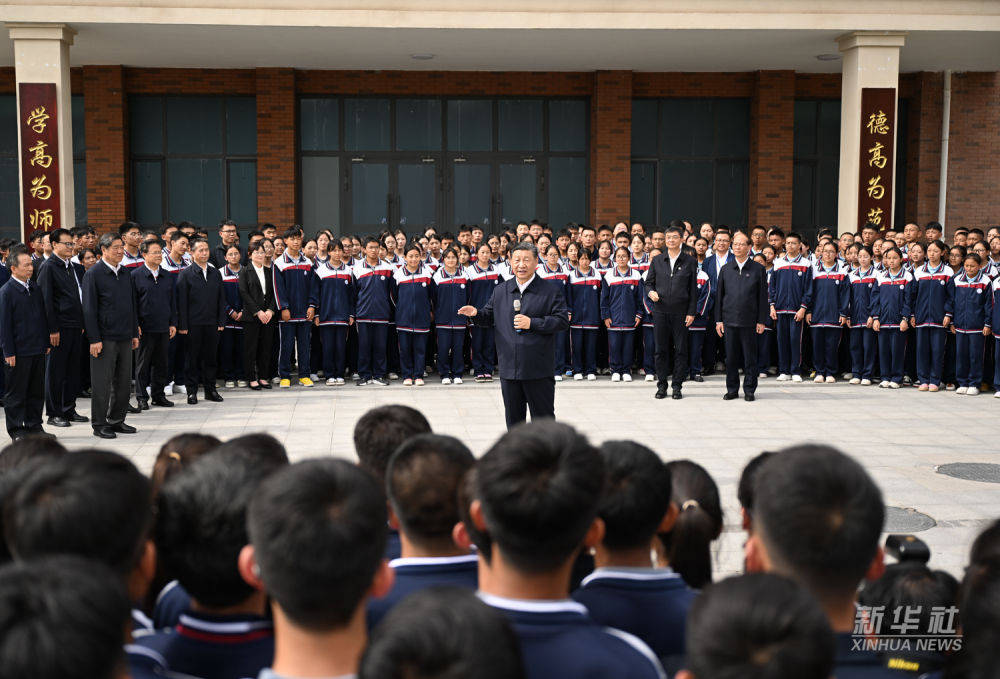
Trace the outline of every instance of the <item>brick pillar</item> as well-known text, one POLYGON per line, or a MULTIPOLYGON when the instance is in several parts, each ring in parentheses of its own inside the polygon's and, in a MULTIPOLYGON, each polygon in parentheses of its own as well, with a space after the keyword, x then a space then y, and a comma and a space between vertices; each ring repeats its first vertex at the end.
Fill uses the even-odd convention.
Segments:
POLYGON ((795 71, 758 71, 751 103, 749 190, 749 225, 779 226, 786 229, 791 226, 792 216, 795 71))
POLYGON ((258 68, 256 74, 258 223, 272 223, 282 227, 292 225, 296 220, 295 115, 296 110, 295 91, 295 71, 290 68, 258 68))
MULTIPOLYGON (((906 132, 907 154, 907 172, 905 209, 907 214, 897 216, 896 223, 903 223, 902 219, 923 224, 937 219, 940 178, 942 105, 943 97, 943 73, 922 72, 916 75, 917 93, 910 99, 909 122, 906 132)), ((898 143, 903 143, 903 130, 899 130, 898 143)), ((897 192, 905 188, 899 185, 897 192)))
POLYGON ((593 224, 614 223, 620 220, 628 220, 630 213, 630 173, 632 71, 597 71, 595 75, 591 111, 590 207, 593 224))
POLYGON ((967 72, 953 74, 950 129, 946 227, 951 234, 956 226, 985 227, 1000 222, 1000 200, 997 196, 997 188, 1000 184, 1000 142, 995 131, 1000 127, 1000 72, 967 72))
POLYGON ((99 233, 112 230, 128 218, 130 214, 126 102, 123 84, 123 67, 119 65, 107 66, 83 66, 83 88, 85 111, 86 159, 88 221, 99 233))

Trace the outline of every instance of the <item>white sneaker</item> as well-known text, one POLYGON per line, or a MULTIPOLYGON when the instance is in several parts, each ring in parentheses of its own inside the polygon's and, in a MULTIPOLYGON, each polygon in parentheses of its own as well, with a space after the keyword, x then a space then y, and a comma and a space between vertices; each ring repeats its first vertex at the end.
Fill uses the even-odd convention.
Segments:
POLYGON ((849 372, 842 374, 842 379, 847 380, 852 380, 854 377, 853 373, 849 372))
POLYGON ((803 381, 801 375, 797 374, 795 374, 791 376, 791 380, 794 382, 801 382, 803 381))
POLYGON ((452 380, 449 377, 445 377, 441 379, 441 384, 444 385, 448 385, 452 384, 452 380))
POLYGON ((815 375, 817 376, 813 379, 814 383, 823 383, 825 378, 821 375, 815 375))
POLYGON ((557 382, 559 382, 563 381, 563 376, 558 374, 554 376, 554 380, 557 382))
POLYGON ((999 390, 994 394, 994 398, 996 398, 1000 399, 1000 390, 999 390))
POLYGON ((462 378, 460 377, 455 377, 452 383, 456 385, 459 385, 463 383, 462 378))
POLYGON ((579 373, 575 373, 573 377, 575 381, 582 381, 584 378, 583 374, 579 373))
POLYGON ((407 378, 402 381, 403 386, 412 386, 413 382, 411 378, 407 378))
POLYGON ((148 397, 151 397, 151 386, 147 386, 145 390, 147 394, 148 397))
POLYGON ((278 385, 278 383, 279 385, 281 380, 280 376, 275 376, 272 380, 272 384, 278 385))
POLYGON ((791 375, 782 373, 777 376, 776 380, 781 382, 788 381, 791 379, 791 375))
POLYGON ((164 391, 164 395, 168 396, 173 395, 174 391, 174 382, 171 382, 165 386, 164 391))
POLYGON ((341 386, 346 384, 345 378, 336 378, 336 386, 341 386))
POLYGON ((967 395, 972 396, 979 395, 980 391, 977 387, 969 387, 966 393, 967 395))
POLYGON ((185 385, 175 385, 172 392, 180 395, 186 395, 187 391, 185 385))
POLYGON ((399 375, 393 372, 388 373, 388 379, 390 380, 394 380, 399 379, 399 375))
POLYGON ((761 379, 764 379, 768 377, 768 374, 765 372, 760 372, 758 376, 760 380, 761 379))
POLYGON ((879 383, 878 387, 881 388, 888 388, 890 383, 886 380, 884 380, 879 383))
POLYGON ((861 379, 856 377, 852 377, 849 382, 849 383, 853 385, 857 385, 861 383, 861 379))
POLYGON ((315 373, 311 373, 310 375, 310 379, 314 382, 318 382, 320 380, 319 376, 315 373))
POLYGON ((633 379, 631 375, 632 374, 626 373, 622 375, 622 381, 625 382, 631 382, 634 380, 633 379))
POLYGON ((417 386, 425 386, 425 382, 422 378, 418 378, 414 380, 414 385, 417 386))
POLYGON ((230 380, 226 380, 224 384, 225 388, 235 388, 236 385, 234 381, 230 380))
POLYGON ((621 374, 617 373, 613 373, 611 377, 611 381, 614 382, 620 382, 622 378, 621 374))
POLYGON ((900 384, 895 382, 889 382, 888 384, 888 388, 893 389, 898 389, 900 388, 900 384))
POLYGON ((650 373, 651 374, 646 374, 645 378, 645 382, 654 382, 656 378, 655 375, 650 373))
POLYGON ((833 376, 827 376, 825 380, 826 383, 836 383, 837 379, 833 376))
POLYGON ((336 386, 337 382, 336 378, 331 377, 326 380, 325 384, 328 386, 336 386))
POLYGON ((862 379, 860 383, 863 386, 871 386, 873 382, 869 379, 862 379))
POLYGON ((248 386, 248 382, 245 380, 238 380, 237 383, 237 387, 241 388, 245 388, 248 386))
POLYGON ((967 387, 958 387, 956 390, 956 394, 961 395, 963 395, 967 393, 968 389, 967 387))
POLYGON ((596 381, 597 378, 595 374, 592 373, 587 375, 586 379, 589 381, 596 381))

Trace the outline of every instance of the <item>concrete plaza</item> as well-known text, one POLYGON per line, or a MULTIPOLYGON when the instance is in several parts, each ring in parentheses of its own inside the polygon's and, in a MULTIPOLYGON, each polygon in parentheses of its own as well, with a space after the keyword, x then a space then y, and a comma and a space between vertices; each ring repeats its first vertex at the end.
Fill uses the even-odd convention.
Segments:
MULTIPOLYGON (((1000 484, 954 479, 935 472, 938 465, 959 462, 1000 462, 997 423, 1000 401, 988 396, 958 396, 954 392, 922 393, 912 388, 893 391, 847 385, 795 384, 763 380, 755 403, 722 401, 723 377, 714 375, 701 384, 686 383, 684 400, 654 400, 652 383, 564 382, 557 385, 556 417, 583 430, 595 442, 629 437, 649 445, 666 460, 688 458, 705 466, 719 484, 727 524, 717 548, 718 574, 740 569, 743 539, 735 487, 745 461, 762 450, 777 450, 797 442, 812 441, 834 444, 858 459, 878 481, 888 506, 920 511, 932 517, 937 525, 916 534, 932 546, 932 565, 960 576, 972 539, 990 520, 1000 516, 1000 484)), ((283 441, 292 460, 330 455, 354 460, 352 433, 357 419, 372 406, 395 403, 408 404, 424 412, 436 432, 458 436, 479 456, 505 431, 499 383, 444 386, 431 379, 426 386, 313 387, 257 392, 245 389, 221 390, 226 402, 186 405, 183 396, 174 396, 174 409, 155 408, 127 419, 140 431, 108 442, 93 437, 88 424, 55 431, 68 448, 99 446, 127 455, 144 471, 149 472, 161 443, 185 430, 209 433, 224 439, 263 430, 283 441)), ((79 412, 89 415, 89 400, 79 400, 79 412)))

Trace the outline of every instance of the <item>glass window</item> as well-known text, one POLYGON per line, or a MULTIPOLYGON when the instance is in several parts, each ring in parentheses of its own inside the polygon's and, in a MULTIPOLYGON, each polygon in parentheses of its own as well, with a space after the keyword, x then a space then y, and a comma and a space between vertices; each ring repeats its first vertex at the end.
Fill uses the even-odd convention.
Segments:
POLYGON ((536 201, 536 169, 534 164, 522 163, 515 164, 500 164, 499 168, 501 219, 502 224, 507 227, 513 227, 517 222, 531 220, 537 216, 536 201))
POLYGON ((401 99, 396 101, 396 149, 401 150, 439 150, 441 146, 441 101, 437 99, 401 99))
POLYGON ((161 97, 134 96, 129 99, 130 137, 130 148, 132 155, 145 155, 160 154, 164 153, 163 140, 163 101, 161 97))
POLYGON ((449 100, 447 105, 448 117, 447 133, 448 137, 448 149, 456 151, 490 151, 493 146, 493 117, 491 100, 449 100))
POLYGON ((367 151, 390 150, 390 145, 391 122, 390 117, 390 99, 348 99, 344 101, 345 111, 345 149, 350 150, 367 151))
POLYGON ((226 150, 228 155, 255 155, 257 140, 257 121, 256 102, 254 97, 230 97, 225 100, 226 112, 226 150))
POLYGON ((749 105, 748 100, 738 99, 717 99, 710 102, 714 111, 716 129, 715 134, 715 152, 716 156, 740 157, 749 155, 750 124, 749 105))
POLYGON ((454 163, 453 220, 456 224, 478 224, 487 227, 491 224, 492 200, 491 192, 492 182, 490 165, 486 164, 460 163, 454 163))
POLYGON ((542 100, 500 100, 498 112, 499 122, 499 151, 540 151, 542 147, 542 100))
POLYGON ((216 226, 225 216, 225 208, 223 186, 223 161, 219 159, 168 158, 166 162, 167 186, 167 217, 173 221, 187 220, 201 226, 216 226))
POLYGON ((71 97, 72 113, 72 142, 74 157, 84 155, 86 149, 85 136, 85 117, 84 100, 82 95, 75 95, 71 97))
POLYGON ((339 158, 328 156, 305 156, 301 158, 302 214, 303 225, 308 231, 328 227, 336 227, 340 221, 340 201, 339 158))
POLYGON ((332 98, 302 98, 300 102, 300 124, 299 129, 301 150, 306 151, 335 151, 339 149, 339 100, 332 98))
POLYGON ((647 225, 656 224, 656 195, 655 162, 632 162, 631 167, 631 183, 630 206, 631 221, 647 225))
POLYGON ((134 219, 142 224, 159 224, 163 222, 163 174, 162 161, 136 161, 133 167, 132 182, 134 219))
POLYGON ((436 225, 437 221, 436 191, 435 190, 437 167, 434 163, 407 164, 397 165, 398 183, 397 195, 399 203, 396 209, 396 218, 400 227, 409 231, 417 227, 425 228, 436 225))
POLYGON ((690 157, 711 155, 714 148, 714 136, 715 130, 710 100, 665 99, 660 101, 660 122, 661 154, 671 156, 690 157))
POLYGON ((582 223, 588 221, 586 211, 588 185, 586 168, 587 162, 584 157, 554 157, 549 160, 548 212, 548 222, 556 231, 568 222, 582 223))
POLYGON ((718 161, 715 167, 715 180, 714 193, 715 201, 714 218, 716 224, 737 225, 747 225, 748 199, 747 195, 748 185, 747 179, 748 167, 746 163, 735 161, 718 161))
POLYGON ((562 152, 585 151, 587 147, 587 102, 580 100, 554 100, 548 102, 549 118, 549 150, 555 152, 562 152))
POLYGON ((657 132, 658 100, 652 99, 637 99, 632 101, 631 150, 633 156, 650 157, 657 155, 657 132))
POLYGON ((794 109, 792 227, 807 237, 813 237, 820 227, 828 226, 835 227, 837 223, 837 208, 839 185, 840 122, 840 100, 796 100, 794 109))
POLYGON ((16 156, 0 156, 0 235, 10 238, 20 238, 20 217, 18 167, 17 160, 16 156))
POLYGON ((257 222, 257 184, 256 161, 238 161, 234 160, 229 162, 229 190, 228 194, 229 204, 228 217, 238 224, 252 224, 257 222))
POLYGON ((18 148, 17 143, 18 127, 16 97, 13 95, 0 95, 0 154, 5 155, 17 156, 18 148))
POLYGON ((74 195, 75 223, 78 225, 87 223, 87 194, 86 171, 86 164, 85 160, 74 160, 73 166, 74 182, 74 195))
POLYGON ((714 163, 710 161, 666 160, 660 162, 660 222, 666 222, 672 219, 679 219, 697 223, 705 221, 714 222, 713 216, 714 198, 713 193, 714 171, 714 163))
POLYGON ((167 154, 221 154, 223 149, 222 127, 223 123, 222 110, 223 99, 215 97, 167 97, 166 102, 166 122, 167 154))
POLYGON ((365 226, 384 226, 388 224, 389 197, 389 168, 388 164, 364 163, 353 163, 350 168, 351 173, 352 207, 353 224, 365 226))

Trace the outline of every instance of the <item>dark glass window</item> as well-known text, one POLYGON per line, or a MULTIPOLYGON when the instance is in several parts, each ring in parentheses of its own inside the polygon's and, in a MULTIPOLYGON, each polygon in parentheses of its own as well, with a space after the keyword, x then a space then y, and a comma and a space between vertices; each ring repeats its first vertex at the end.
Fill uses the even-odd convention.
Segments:
POLYGON ((476 151, 490 151, 493 146, 493 102, 489 100, 450 100, 447 105, 448 115, 447 133, 448 137, 448 146, 450 150, 471 152, 476 151))
POLYGON ((587 119, 588 107, 586 102, 581 100, 549 101, 549 150, 556 152, 580 152, 586 150, 588 145, 587 134, 587 119))
POLYGON ((72 103, 73 157, 74 189, 75 224, 85 224, 88 218, 87 203, 86 158, 85 118, 84 101, 83 95, 75 95, 71 97, 72 103))
POLYGON ((396 149, 402 151, 413 150, 417 151, 441 149, 442 128, 441 121, 441 101, 436 99, 401 99, 396 101, 396 149))
POLYGON ((354 151, 374 151, 387 150, 391 149, 390 138, 391 130, 390 99, 349 99, 344 101, 345 117, 345 148, 354 151))
POLYGON ((542 151, 542 100, 499 100, 499 151, 542 151))
POLYGON ((838 208, 841 104, 839 100, 796 100, 794 110, 794 136, 792 228, 812 239, 820 227, 837 228, 838 208))

